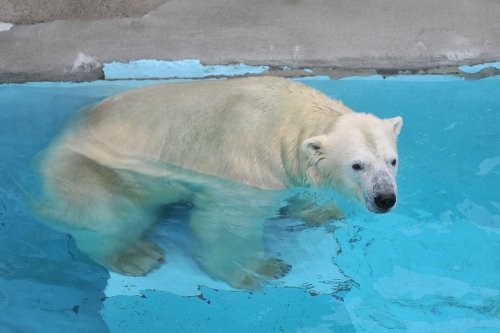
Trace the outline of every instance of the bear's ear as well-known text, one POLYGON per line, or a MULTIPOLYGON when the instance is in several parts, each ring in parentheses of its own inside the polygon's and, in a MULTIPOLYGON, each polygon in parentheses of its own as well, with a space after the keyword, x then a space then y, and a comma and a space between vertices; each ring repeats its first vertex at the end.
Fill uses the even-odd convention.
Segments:
POLYGON ((326 136, 324 135, 320 135, 304 140, 301 146, 303 151, 305 152, 309 159, 315 163, 324 157, 325 150, 326 136))
POLYGON ((392 125, 394 133, 396 137, 399 135, 401 128, 403 124, 403 120, 402 117, 398 116, 393 118, 387 119, 392 125))

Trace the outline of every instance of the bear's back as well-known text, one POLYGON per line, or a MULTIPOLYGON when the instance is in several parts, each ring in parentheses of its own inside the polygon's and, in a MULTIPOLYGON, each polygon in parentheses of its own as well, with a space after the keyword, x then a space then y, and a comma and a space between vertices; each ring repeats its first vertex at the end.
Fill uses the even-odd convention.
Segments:
POLYGON ((323 131, 333 119, 343 112, 343 105, 308 87, 289 80, 270 77, 250 78, 193 82, 177 84, 165 84, 132 90, 109 98, 90 110, 86 117, 86 125, 89 138, 117 154, 129 157, 143 157, 160 160, 195 171, 239 181, 262 187, 266 184, 276 188, 281 181, 276 178, 276 170, 282 169, 280 145, 284 135, 291 136, 306 132, 323 131))

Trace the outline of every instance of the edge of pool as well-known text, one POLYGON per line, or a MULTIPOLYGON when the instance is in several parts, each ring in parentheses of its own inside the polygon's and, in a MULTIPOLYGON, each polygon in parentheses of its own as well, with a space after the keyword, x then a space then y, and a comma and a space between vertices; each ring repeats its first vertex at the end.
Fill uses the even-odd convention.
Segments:
MULTIPOLYGON (((163 80, 167 81, 182 80, 215 79, 236 77, 268 75, 293 78, 314 78, 323 77, 327 79, 354 80, 388 80, 401 81, 430 80, 439 81, 481 79, 495 77, 500 77, 500 61, 489 62, 472 65, 459 65, 452 70, 448 69, 442 69, 410 71, 358 70, 315 68, 306 68, 294 69, 287 66, 275 67, 264 65, 251 65, 243 63, 236 63, 228 65, 206 65, 196 59, 189 59, 174 61, 170 61, 151 59, 142 59, 125 62, 119 62, 115 61, 99 65, 99 69, 102 73, 99 79, 70 81, 60 80, 55 81, 47 80, 42 81, 4 82, 0 79, 0 84, 20 84, 27 83, 40 85, 51 84, 91 83, 95 81, 107 81, 111 82, 137 80, 142 81, 146 80, 157 81, 163 80)), ((93 59, 82 57, 80 66, 91 66, 85 62, 93 59)))

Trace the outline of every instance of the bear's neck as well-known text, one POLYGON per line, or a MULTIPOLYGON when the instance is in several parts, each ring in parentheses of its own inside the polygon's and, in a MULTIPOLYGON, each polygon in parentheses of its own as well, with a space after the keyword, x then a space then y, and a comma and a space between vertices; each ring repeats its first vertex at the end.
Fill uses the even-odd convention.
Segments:
POLYGON ((344 107, 348 111, 344 110, 337 111, 329 106, 321 108, 313 108, 310 112, 306 112, 305 116, 302 121, 292 121, 284 125, 287 130, 283 131, 280 144, 280 153, 284 171, 284 182, 287 187, 309 187, 314 186, 314 182, 311 178, 310 167, 308 159, 301 147, 303 141, 312 137, 329 133, 340 116, 346 112, 353 112, 344 107))

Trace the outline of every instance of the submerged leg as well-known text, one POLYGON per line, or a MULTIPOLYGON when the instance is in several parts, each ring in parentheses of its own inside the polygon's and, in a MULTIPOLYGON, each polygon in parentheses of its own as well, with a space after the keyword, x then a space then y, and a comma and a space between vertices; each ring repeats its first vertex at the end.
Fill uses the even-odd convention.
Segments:
POLYGON ((345 218, 344 214, 337 206, 332 203, 323 203, 319 202, 317 193, 304 192, 303 193, 299 193, 287 200, 287 204, 279 210, 281 216, 299 220, 303 222, 310 227, 320 227, 333 220, 337 220, 345 218))
POLYGON ((190 226, 199 240, 199 247, 197 253, 197 259, 201 267, 211 275, 226 282, 234 287, 250 290, 258 288, 262 282, 269 279, 282 277, 290 270, 290 266, 278 259, 268 257, 263 244, 263 224, 265 219, 272 216, 273 209, 263 201, 256 203, 254 198, 246 198, 255 201, 252 203, 246 200, 244 195, 233 193, 225 195, 223 191, 197 194, 193 211, 190 222, 190 226))
POLYGON ((72 234, 80 250, 88 255, 96 262, 111 270, 125 275, 136 276, 141 276, 145 275, 152 270, 159 267, 165 260, 163 250, 153 243, 147 240, 142 239, 142 235, 139 234, 132 239, 124 239, 119 235, 105 235, 92 231, 79 231, 72 234))
POLYGON ((144 275, 164 261, 164 255, 161 249, 152 243, 143 239, 145 233, 153 225, 157 218, 155 209, 146 205, 148 193, 138 182, 134 182, 116 171, 101 165, 81 155, 73 153, 66 153, 58 155, 53 154, 42 168, 46 198, 44 203, 48 207, 43 215, 48 216, 47 222, 62 231, 70 233, 74 238, 79 249, 104 266, 114 271, 129 275, 144 275))

